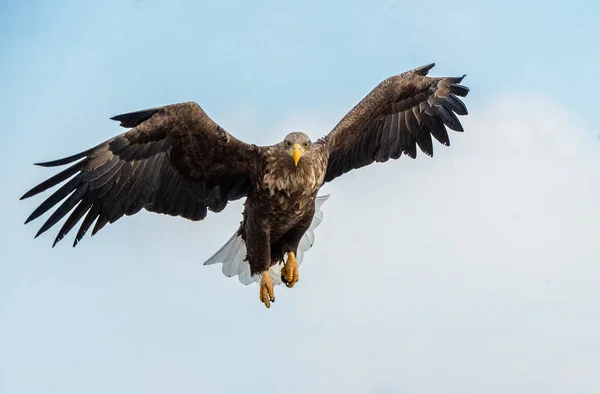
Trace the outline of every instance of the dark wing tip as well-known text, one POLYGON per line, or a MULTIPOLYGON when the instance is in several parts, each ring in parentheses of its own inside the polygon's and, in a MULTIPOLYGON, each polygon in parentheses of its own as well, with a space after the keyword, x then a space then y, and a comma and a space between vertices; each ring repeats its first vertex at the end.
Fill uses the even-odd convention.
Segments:
POLYGON ((435 66, 435 63, 431 63, 426 65, 413 69, 412 72, 412 73, 423 76, 426 76, 431 69, 435 66))
MULTIPOLYGON (((39 185, 35 187, 26 192, 26 193, 19 198, 19 200, 23 200, 31 197, 41 192, 39 185)), ((28 220, 25 224, 30 221, 28 220)))
POLYGON ((84 157, 90 153, 94 148, 76 154, 71 156, 51 161, 34 163, 34 165, 44 167, 53 167, 65 165, 73 162, 84 157))
POLYGON ((137 126, 141 123, 149 119, 163 107, 154 108, 148 109, 127 113, 116 115, 109 119, 120 122, 120 126, 126 128, 132 128, 137 126))
POLYGON ((450 86, 450 90, 452 93, 457 95, 461 97, 466 97, 470 91, 470 89, 466 86, 458 84, 453 84, 451 85, 450 86))
POLYGON ((60 234, 56 236, 53 242, 51 247, 53 248, 64 238, 66 234, 60 234))
POLYGON ((23 195, 19 198, 19 200, 23 200, 31 197, 38 194, 44 190, 39 190, 40 188, 41 187, 37 186, 28 191, 23 195))
POLYGON ((461 76, 456 78, 456 82, 454 83, 458 84, 462 82, 462 81, 466 76, 466 74, 464 74, 461 76))

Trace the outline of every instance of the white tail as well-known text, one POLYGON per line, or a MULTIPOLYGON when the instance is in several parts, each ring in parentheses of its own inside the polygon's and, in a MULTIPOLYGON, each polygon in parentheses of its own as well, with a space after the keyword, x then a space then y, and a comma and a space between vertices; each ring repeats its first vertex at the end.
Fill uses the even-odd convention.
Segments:
MULTIPOLYGON (((248 285, 260 281, 260 274, 253 276, 250 275, 250 267, 247 261, 244 261, 246 254, 246 246, 244 241, 241 236, 237 236, 237 232, 211 257, 203 265, 209 265, 219 263, 223 263, 222 270, 223 274, 228 277, 237 276, 242 284, 248 285)), ((296 258, 299 266, 303 259, 304 252, 308 251, 312 246, 314 242, 314 229, 322 222, 323 214, 320 209, 321 205, 329 198, 329 194, 322 196, 318 196, 315 200, 315 212, 312 223, 302 238, 298 248, 296 258)), ((279 263, 269 268, 269 273, 275 286, 282 283, 281 278, 281 270, 284 263, 279 263)))

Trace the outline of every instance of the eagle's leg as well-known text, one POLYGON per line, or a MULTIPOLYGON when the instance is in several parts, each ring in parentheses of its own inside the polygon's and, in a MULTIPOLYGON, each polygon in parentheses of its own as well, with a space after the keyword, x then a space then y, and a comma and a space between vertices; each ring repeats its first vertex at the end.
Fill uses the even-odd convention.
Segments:
POLYGON ((270 308, 270 303, 275 301, 274 292, 274 286, 271 278, 268 272, 271 262, 270 229, 268 220, 261 215, 261 210, 249 209, 244 211, 245 215, 245 220, 244 227, 247 252, 246 259, 250 266, 250 274, 253 276, 261 273, 261 277, 259 289, 259 295, 260 301, 268 308, 270 308))
POLYGON ((268 270, 262 272, 262 277, 260 283, 260 300, 264 303, 267 308, 270 308, 270 302, 275 302, 274 290, 274 286, 268 270))
POLYGON ((284 266, 281 271, 282 280, 288 288, 292 288, 299 281, 298 264, 294 252, 289 252, 287 256, 287 260, 284 266))
POLYGON ((312 222, 314 214, 314 205, 312 210, 307 211, 299 222, 290 230, 286 233, 282 240, 282 250, 287 253, 287 259, 285 264, 281 271, 281 277, 282 281, 288 288, 292 288, 299 281, 298 264, 296 257, 296 253, 302 238, 312 222))

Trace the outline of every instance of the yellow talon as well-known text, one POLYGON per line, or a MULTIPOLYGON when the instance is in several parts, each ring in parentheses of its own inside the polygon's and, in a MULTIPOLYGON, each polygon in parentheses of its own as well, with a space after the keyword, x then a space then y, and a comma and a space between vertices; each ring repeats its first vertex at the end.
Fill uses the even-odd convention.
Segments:
POLYGON ((292 288, 299 280, 298 265, 294 252, 289 252, 287 260, 284 266, 281 271, 282 276, 282 280, 288 288, 292 288))
POLYGON ((274 288, 273 283, 267 270, 263 272, 260 284, 260 294, 259 292, 261 302, 263 302, 267 308, 270 308, 270 302, 275 302, 274 292, 274 288))

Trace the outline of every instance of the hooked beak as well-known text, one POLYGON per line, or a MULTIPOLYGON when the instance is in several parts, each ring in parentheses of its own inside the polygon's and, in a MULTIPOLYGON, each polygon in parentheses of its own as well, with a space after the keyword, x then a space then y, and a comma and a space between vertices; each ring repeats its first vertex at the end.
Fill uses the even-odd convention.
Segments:
POLYGON ((300 159, 305 153, 306 152, 304 148, 299 144, 295 143, 291 148, 291 154, 293 158, 295 166, 297 166, 300 159))

